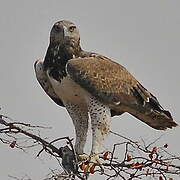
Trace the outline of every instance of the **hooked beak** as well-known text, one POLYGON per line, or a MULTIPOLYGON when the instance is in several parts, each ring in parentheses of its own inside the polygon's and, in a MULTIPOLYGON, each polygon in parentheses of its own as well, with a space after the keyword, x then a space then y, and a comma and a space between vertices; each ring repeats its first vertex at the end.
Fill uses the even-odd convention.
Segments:
POLYGON ((68 30, 66 26, 63 26, 63 31, 64 37, 69 37, 70 35, 68 30))

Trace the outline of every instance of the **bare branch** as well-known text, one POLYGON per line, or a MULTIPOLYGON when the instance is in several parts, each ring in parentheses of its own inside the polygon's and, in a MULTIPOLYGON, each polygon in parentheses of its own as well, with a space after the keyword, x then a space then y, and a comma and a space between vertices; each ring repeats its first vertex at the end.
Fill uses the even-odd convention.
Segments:
MULTIPOLYGON (((10 118, 6 116, 0 115, 0 130, 0 142, 7 144, 12 148, 16 147, 17 148, 21 149, 33 147, 37 145, 41 145, 42 149, 37 153, 37 158, 44 151, 48 154, 54 157, 58 162, 59 167, 62 171, 61 159, 64 160, 63 151, 60 150, 67 147, 57 147, 57 143, 63 140, 67 141, 68 153, 69 158, 72 158, 72 162, 70 162, 74 164, 69 164, 70 169, 66 169, 63 167, 64 171, 57 172, 51 171, 51 172, 46 180, 79 179, 84 180, 88 179, 89 175, 96 174, 100 174, 103 178, 108 180, 117 178, 119 179, 126 180, 141 179, 144 177, 148 177, 152 179, 171 180, 176 177, 180 177, 180 157, 174 155, 168 151, 168 145, 166 144, 162 146, 155 146, 155 143, 160 140, 161 137, 155 140, 148 144, 143 140, 139 141, 135 141, 119 134, 111 131, 111 135, 112 134, 120 138, 119 142, 114 144, 111 152, 105 152, 99 156, 103 159, 101 166, 94 164, 94 169, 89 169, 91 170, 87 172, 88 160, 82 162, 78 162, 78 158, 73 146, 72 141, 69 137, 61 137, 53 140, 49 142, 43 138, 40 137, 39 130, 37 135, 33 133, 35 129, 44 128, 43 126, 36 126, 24 123, 19 122, 15 122, 10 118), (123 154, 119 155, 118 152, 119 149, 124 150, 123 154), (30 140, 34 142, 32 144, 28 144, 30 140), (71 168, 78 166, 78 170, 71 168)), ((28 177, 19 179, 15 177, 11 176, 13 178, 19 180, 24 180, 28 177)))

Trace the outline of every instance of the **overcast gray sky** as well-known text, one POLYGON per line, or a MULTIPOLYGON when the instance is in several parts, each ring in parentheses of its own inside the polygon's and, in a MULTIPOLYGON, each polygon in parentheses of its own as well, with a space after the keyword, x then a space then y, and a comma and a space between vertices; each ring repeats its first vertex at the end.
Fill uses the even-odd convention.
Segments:
MULTIPOLYGON (((72 123, 66 111, 56 105, 48 98, 40 87, 35 77, 33 66, 35 59, 44 57, 49 41, 49 32, 54 22, 60 20, 64 19, 72 21, 76 23, 80 30, 81 36, 81 42, 83 49, 96 52, 109 57, 123 65, 148 89, 157 96, 160 102, 166 109, 170 110, 176 122, 180 124, 180 82, 179 84, 180 74, 179 70, 180 64, 180 0, 121 0, 115 1, 93 0, 89 1, 85 0, 78 0, 74 1, 66 0, 18 0, 14 1, 6 0, 0 0, 0 81, 1 85, 0 90, 0 101, 1 113, 10 116, 16 120, 37 125, 52 126, 52 130, 43 130, 43 135, 49 137, 74 136, 74 131, 72 123)), ((27 174, 35 180, 42 179, 49 172, 49 168, 58 168, 58 164, 50 158, 45 159, 43 155, 41 160, 35 159, 35 155, 31 151, 26 154, 0 143, 0 179, 9 180, 8 175, 20 177, 27 174)), ((131 138, 138 140, 143 137, 146 140, 152 140, 164 134, 160 144, 169 143, 169 150, 179 154, 180 144, 180 132, 178 128, 164 132, 160 132, 153 129, 126 113, 124 116, 114 118, 112 125, 112 130, 131 138)), ((111 135, 108 139, 113 143, 111 135)))

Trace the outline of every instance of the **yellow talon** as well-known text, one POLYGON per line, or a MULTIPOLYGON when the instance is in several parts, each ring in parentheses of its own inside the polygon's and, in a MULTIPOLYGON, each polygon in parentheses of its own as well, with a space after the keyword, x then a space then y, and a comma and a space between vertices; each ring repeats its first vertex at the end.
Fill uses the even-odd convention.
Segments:
POLYGON ((80 154, 82 155, 78 155, 78 159, 80 162, 89 160, 89 155, 85 154, 80 154))

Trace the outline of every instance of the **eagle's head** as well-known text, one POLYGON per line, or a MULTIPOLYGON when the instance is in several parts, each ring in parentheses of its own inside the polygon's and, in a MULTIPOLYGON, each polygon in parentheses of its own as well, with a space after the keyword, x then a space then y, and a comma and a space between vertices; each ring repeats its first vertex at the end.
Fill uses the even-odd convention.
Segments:
POLYGON ((71 47, 75 47, 79 46, 80 40, 80 36, 79 31, 75 24, 69 21, 63 20, 61 21, 59 21, 54 24, 50 33, 50 43, 54 43, 56 44, 63 45, 71 47))

